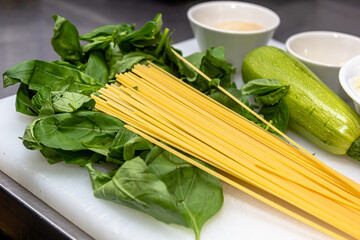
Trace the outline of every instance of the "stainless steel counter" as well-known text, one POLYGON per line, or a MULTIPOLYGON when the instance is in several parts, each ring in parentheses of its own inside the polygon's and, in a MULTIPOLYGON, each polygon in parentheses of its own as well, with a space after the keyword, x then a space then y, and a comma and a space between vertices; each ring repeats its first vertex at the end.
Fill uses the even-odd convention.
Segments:
POLYGON ((31 193, 11 179, 7 175, 0 171, 0 228, 3 233, 14 239, 83 239, 93 239, 69 221, 31 193))
MULTIPOLYGON (((124 1, 110 0, 82 0, 76 1, 64 0, 60 1, 52 0, 30 0, 26 1, 14 0, 0 0, 0 72, 4 72, 8 68, 22 61, 32 59, 53 60, 58 58, 52 49, 50 42, 52 34, 53 22, 51 18, 51 14, 58 14, 67 18, 77 26, 80 34, 85 33, 101 25, 121 23, 134 23, 138 26, 142 26, 147 21, 152 20, 156 13, 163 13, 164 25, 171 29, 175 29, 173 36, 173 42, 179 42, 193 37, 186 16, 186 10, 191 6, 200 1, 150 0, 124 1)), ((88 235, 74 225, 0 171, 0 230, 14 239, 91 239, 88 235)), ((251 2, 263 5, 272 9, 281 16, 281 24, 274 37, 277 41, 285 41, 289 36, 298 32, 313 30, 327 30, 343 32, 360 36, 360 0, 256 0, 251 2)), ((17 86, 13 86, 6 89, 0 89, 0 98, 16 93, 17 86)))

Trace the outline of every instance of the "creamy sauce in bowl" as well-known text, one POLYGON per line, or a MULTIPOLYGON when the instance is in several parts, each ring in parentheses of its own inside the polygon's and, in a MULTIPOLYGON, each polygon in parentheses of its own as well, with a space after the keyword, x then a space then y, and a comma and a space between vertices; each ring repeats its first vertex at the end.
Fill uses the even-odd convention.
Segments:
POLYGON ((266 28, 258 24, 250 22, 235 21, 231 21, 229 22, 225 22, 214 25, 213 26, 213 27, 224 30, 237 31, 255 31, 264 29, 266 28))

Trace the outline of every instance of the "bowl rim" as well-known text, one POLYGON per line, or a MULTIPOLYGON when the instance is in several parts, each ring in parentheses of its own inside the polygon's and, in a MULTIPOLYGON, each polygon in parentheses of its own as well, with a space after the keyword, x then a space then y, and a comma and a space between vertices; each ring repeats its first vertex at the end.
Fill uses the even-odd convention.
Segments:
MULTIPOLYGON (((357 62, 360 67, 360 55, 357 55, 349 60, 340 68, 339 75, 339 80, 340 84, 343 89, 353 101, 360 105, 360 97, 350 85, 349 81, 351 80, 348 78, 346 78, 346 74, 351 66, 357 62)), ((354 73, 357 74, 359 73, 354 73)), ((357 75, 353 76, 354 77, 357 75)))
POLYGON ((196 4, 191 7, 187 10, 187 17, 189 21, 203 28, 213 31, 227 34, 242 35, 247 35, 257 33, 263 33, 270 32, 276 29, 280 24, 280 18, 277 13, 270 9, 263 6, 251 3, 246 2, 234 1, 207 1, 209 2, 204 2, 196 4), (240 6, 248 6, 256 8, 261 10, 267 12, 275 18, 275 23, 273 26, 259 30, 247 31, 242 31, 226 30, 213 27, 202 23, 196 20, 192 15, 192 13, 196 10, 206 6, 219 5, 230 5, 233 4, 240 6))
POLYGON ((300 55, 294 51, 293 50, 290 45, 292 42, 302 37, 307 36, 320 36, 318 35, 327 36, 332 36, 336 35, 341 37, 355 40, 359 42, 360 45, 360 38, 356 36, 340 32, 330 31, 304 31, 306 32, 301 32, 293 35, 288 38, 285 43, 286 50, 292 55, 304 62, 305 62, 320 66, 332 68, 341 68, 342 64, 331 64, 325 63, 307 58, 301 55, 300 55))

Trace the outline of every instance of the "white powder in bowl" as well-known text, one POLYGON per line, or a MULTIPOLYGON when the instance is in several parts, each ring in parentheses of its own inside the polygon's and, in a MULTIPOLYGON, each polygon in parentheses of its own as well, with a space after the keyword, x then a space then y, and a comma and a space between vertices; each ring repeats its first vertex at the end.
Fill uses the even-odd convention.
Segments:
POLYGON ((350 79, 351 86, 356 93, 356 94, 360 96, 360 68, 359 66, 359 71, 357 71, 357 74, 350 79))

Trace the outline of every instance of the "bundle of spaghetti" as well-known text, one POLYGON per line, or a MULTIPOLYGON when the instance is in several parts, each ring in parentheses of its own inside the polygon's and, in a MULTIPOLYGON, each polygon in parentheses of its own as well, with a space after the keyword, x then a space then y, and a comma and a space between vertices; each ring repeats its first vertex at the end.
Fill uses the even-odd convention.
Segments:
POLYGON ((292 145, 234 112, 151 63, 147 66, 138 64, 131 71, 117 76, 118 83, 108 85, 99 91, 99 97, 93 96, 96 102, 96 109, 121 119, 127 124, 126 128, 142 136, 151 142, 165 149, 226 182, 250 194, 260 200, 336 238, 341 239, 353 238, 360 239, 360 185, 330 168, 292 141, 296 146, 292 145), (305 216, 277 203, 271 198, 263 196, 240 182, 249 184, 305 212, 305 216), (217 172, 193 160, 189 156, 194 157, 216 168, 217 172))

